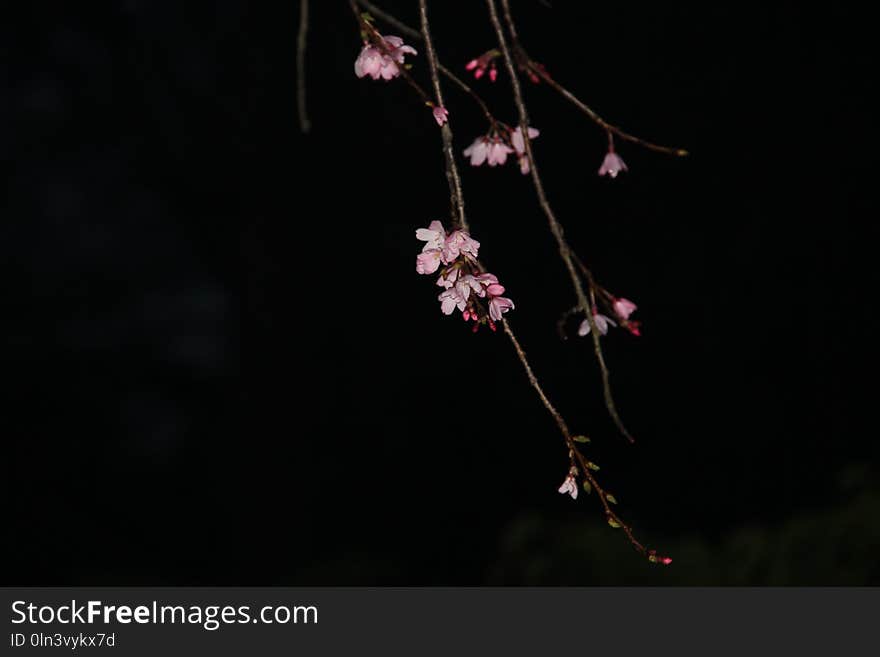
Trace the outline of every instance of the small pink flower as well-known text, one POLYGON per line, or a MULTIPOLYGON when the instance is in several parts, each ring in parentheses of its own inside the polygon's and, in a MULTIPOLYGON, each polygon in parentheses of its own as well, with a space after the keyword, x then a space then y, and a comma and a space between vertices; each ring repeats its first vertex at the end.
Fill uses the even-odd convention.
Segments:
POLYGON ((366 43, 362 49, 354 64, 354 69, 358 78, 362 78, 365 76, 369 76, 375 79, 379 78, 382 65, 383 56, 379 49, 366 43))
POLYGON ((460 230, 456 230, 446 239, 447 243, 452 243, 457 252, 468 254, 475 259, 478 257, 478 251, 481 244, 470 237, 468 233, 460 230))
POLYGON ((489 72, 489 78, 491 82, 495 82, 497 78, 498 73, 496 68, 495 67, 494 62, 489 72))
POLYGON ((498 283, 497 277, 493 274, 487 272, 482 274, 481 274, 476 277, 483 285, 487 286, 498 283))
POLYGON ((628 171, 628 169, 621 157, 616 154, 612 149, 608 151, 598 172, 601 177, 607 174, 612 178, 615 178, 622 171, 628 171))
MULTIPOLYGON (((517 126, 513 130, 511 134, 511 143, 517 155, 522 175, 529 174, 530 168, 530 163, 526 151, 523 134, 521 127, 517 126)), ((540 135, 539 130, 528 126, 528 134, 530 141, 540 135)))
POLYGON ((613 304, 613 310, 620 319, 627 320, 629 317, 637 308, 636 304, 629 300, 624 298, 619 298, 614 300, 613 304))
POLYGON ((463 151, 464 156, 470 158, 470 162, 472 166, 480 166, 487 159, 489 148, 489 140, 485 137, 478 137, 468 148, 463 151))
POLYGON ((481 284, 477 280, 474 276, 468 274, 461 277, 457 283, 455 283, 455 288, 458 293, 463 299, 467 300, 472 291, 481 296, 483 291, 481 284))
POLYGON ((448 120, 449 112, 444 107, 440 106, 439 107, 435 106, 432 111, 434 118, 439 126, 443 126, 448 120))
POLYGON ((489 314, 491 319, 495 321, 499 321, 502 319, 502 315, 511 309, 514 309, 514 304, 512 300, 505 297, 497 296, 492 298, 489 303, 489 314))
POLYGON ((558 490, 559 493, 564 494, 569 494, 573 499, 577 499, 578 493, 578 488, 575 476, 576 476, 576 471, 573 467, 558 490))
POLYGON ((424 251, 417 256, 416 269, 417 273, 427 275, 435 273, 441 264, 441 251, 436 249, 431 249, 424 251))
POLYGON ((492 139, 491 143, 488 147, 487 158, 487 162, 490 167, 493 167, 499 164, 503 165, 506 161, 508 155, 515 151, 498 138, 497 137, 492 139))
POLYGON ((452 287, 441 293, 438 297, 438 299, 441 303, 441 310, 445 315, 449 315, 454 311, 456 307, 461 311, 464 311, 467 306, 466 298, 461 295, 455 287, 452 287))
POLYGON ((375 80, 382 79, 389 80, 399 76, 400 72, 398 65, 403 65, 406 54, 416 55, 417 51, 410 46, 404 44, 402 38, 395 36, 385 36, 383 39, 385 47, 389 54, 385 54, 379 47, 371 44, 365 44, 355 62, 354 67, 357 77, 361 78, 368 76, 375 80))
MULTIPOLYGON (((513 129, 511 136, 511 142, 514 149, 518 155, 522 155, 526 153, 524 138, 521 127, 518 126, 513 129)), ((528 128, 528 136, 531 141, 540 135, 540 131, 530 126, 528 128)))
POLYGON ((440 221, 435 220, 430 223, 428 228, 417 229, 416 234, 416 239, 427 242, 423 247, 423 251, 427 251, 433 249, 438 250, 443 248, 446 238, 446 233, 444 227, 440 221))
POLYGON ((446 270, 446 272, 439 277, 437 281, 437 285, 443 287, 447 289, 453 286, 458 278, 459 272, 459 268, 453 268, 446 270))
MULTIPOLYGON (((593 313, 593 319, 600 334, 601 335, 606 335, 608 331, 609 325, 614 326, 618 325, 613 320, 599 313, 593 313)), ((578 335, 582 337, 588 335, 591 331, 590 321, 585 318, 578 328, 578 335)))

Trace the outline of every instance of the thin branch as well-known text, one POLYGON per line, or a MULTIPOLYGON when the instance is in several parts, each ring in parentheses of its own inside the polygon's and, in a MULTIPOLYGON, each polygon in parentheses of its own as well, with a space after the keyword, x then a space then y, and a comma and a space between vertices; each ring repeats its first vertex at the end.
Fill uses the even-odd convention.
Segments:
POLYGON ((532 149, 531 139, 528 134, 529 118, 522 91, 508 44, 501 25, 494 0, 486 0, 490 16, 510 79, 519 116, 520 126, 527 156, 529 160, 531 178, 537 194, 540 205, 547 219, 551 232, 556 239, 560 256, 565 265, 574 288, 578 304, 583 311, 590 326, 594 349, 601 374, 605 404, 611 417, 621 434, 632 444, 634 439, 621 420, 614 401, 610 383, 610 373, 605 361, 600 341, 600 334, 593 316, 595 305, 588 300, 573 259, 573 253, 564 236, 564 231, 549 203, 532 149))
POLYGON ((307 46, 308 19, 309 11, 308 0, 300 0, 300 12, 299 27, 297 41, 297 91, 298 113, 301 133, 306 134, 310 132, 311 124, 308 116, 306 98, 306 72, 305 61, 307 46))
POLYGON ((533 371, 528 361, 524 351, 512 330, 509 321, 502 317, 502 324, 505 332, 509 338, 520 361, 525 369, 527 377, 531 385, 535 390, 544 406, 554 419, 567 444, 570 449, 574 449, 575 447, 571 439, 571 434, 565 421, 561 415, 553 405, 545 393, 533 371))
POLYGON ((685 156, 689 155, 688 151, 680 148, 663 146, 640 138, 626 132, 619 127, 607 121, 585 103, 551 77, 543 67, 530 58, 520 43, 510 8, 509 0, 501 0, 506 24, 511 34, 514 52, 524 68, 541 79, 549 86, 578 108, 582 112, 598 125, 607 131, 615 134, 622 139, 636 144, 653 151, 676 156, 685 156))
MULTIPOLYGON (((353 0, 360 6, 374 16, 397 30, 412 39, 424 40, 422 33, 407 25, 367 0, 353 0)), ((473 89, 446 67, 437 61, 438 71, 472 98, 490 123, 495 124, 496 120, 483 100, 473 89)))
POLYGON ((595 490, 609 522, 613 521, 618 527, 622 529, 630 542, 640 553, 654 556, 648 549, 636 539, 630 526, 621 520, 611 507, 607 491, 601 486, 592 472, 591 463, 587 461, 578 448, 563 418, 546 395, 531 367, 524 351, 512 330, 509 320, 501 319, 504 329, 525 371, 530 384, 535 390, 544 406, 554 419, 563 437, 569 452, 569 456, 573 463, 576 463, 579 471, 595 490))
MULTIPOLYGON (((361 14, 358 10, 356 0, 349 0, 349 5, 365 39, 368 38, 371 43, 386 57, 393 58, 393 54, 386 43, 383 37, 361 14)), ((425 105, 432 107, 433 103, 428 95, 410 74, 405 66, 399 66, 398 69, 400 75, 417 94, 425 105)))
MULTIPOLYGON (((460 177, 455 160, 452 131, 448 119, 441 127, 446 174, 450 192, 450 201, 456 222, 462 230, 469 231, 469 227, 465 216, 464 201, 460 177)), ((421 25, 421 32, 425 45, 431 79, 436 99, 436 106, 443 108, 444 104, 441 86, 438 72, 439 66, 431 35, 428 21, 426 0, 419 0, 419 5, 421 25)))
MULTIPOLYGON (((527 377, 542 403, 554 419, 568 448, 569 456, 573 466, 577 464, 579 471, 596 492, 608 520, 613 526, 622 528, 630 543, 640 552, 647 555, 652 562, 657 560, 654 552, 646 549, 634 536, 630 527, 620 519, 611 508, 607 492, 601 487, 591 471, 591 465, 579 450, 564 419, 547 396, 534 373, 523 349, 507 320, 502 318, 503 327, 518 357, 526 372, 527 377)), ((427 49, 429 60, 433 60, 430 66, 432 81, 438 101, 442 106, 442 91, 437 73, 442 68, 437 59, 431 40, 426 8, 426 0, 419 0, 423 34, 427 49)), ((448 178, 457 178, 457 168, 454 157, 444 159, 448 178)), ((462 195, 460 186, 450 193, 462 195)), ((444 135, 443 141, 445 154, 447 148, 447 140, 444 135)), ((349 0, 353 9, 359 0, 349 0)), ((462 215, 463 229, 467 230, 467 225, 462 215)))

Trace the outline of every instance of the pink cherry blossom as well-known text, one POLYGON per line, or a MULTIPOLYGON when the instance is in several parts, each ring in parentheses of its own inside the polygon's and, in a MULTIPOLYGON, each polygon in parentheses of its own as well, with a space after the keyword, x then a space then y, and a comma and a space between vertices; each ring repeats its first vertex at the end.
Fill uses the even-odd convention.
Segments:
POLYGON ((482 297, 484 294, 483 288, 480 282, 471 274, 466 274, 459 279, 455 284, 456 289, 460 295, 467 299, 471 291, 482 297))
POLYGON ((459 268, 449 268, 437 279, 437 285, 448 289, 454 285, 459 275, 459 268))
POLYGON ((487 272, 481 274, 476 277, 483 285, 487 286, 498 283, 497 277, 493 274, 487 272))
POLYGON ((557 491, 562 494, 569 494, 573 499, 577 499, 578 493, 578 488, 575 476, 576 472, 573 468, 557 491))
POLYGON ((362 78, 368 76, 375 80, 382 78, 387 81, 400 75, 399 65, 404 63, 406 54, 416 55, 417 51, 410 46, 406 45, 400 37, 394 36, 383 36, 383 41, 388 54, 375 45, 368 43, 364 45, 355 62, 354 69, 357 77, 362 78))
POLYGON ((466 232, 460 230, 456 230, 446 239, 447 243, 453 243, 458 252, 467 254, 476 259, 478 256, 478 252, 480 245, 480 243, 470 237, 466 232))
POLYGON ((494 137, 488 147, 487 158, 487 162, 490 167, 493 167, 499 164, 503 165, 506 161, 508 155, 515 151, 500 139, 500 138, 494 137))
POLYGON ((513 302, 511 299, 504 297, 498 296, 492 298, 489 303, 489 314, 491 319, 495 321, 499 321, 502 319, 502 315, 515 307, 513 302))
POLYGON ((439 295, 438 299, 441 303, 441 310, 445 315, 449 315, 454 311, 456 307, 461 311, 464 311, 467 306, 466 298, 461 295, 455 287, 453 287, 446 290, 439 295))
POLYGON ((637 305, 628 299, 622 298, 616 298, 612 304, 614 312, 616 313, 618 317, 626 321, 632 313, 637 309, 637 305))
POLYGON ((622 171, 627 171, 628 169, 621 157, 616 154, 612 149, 606 155, 598 172, 601 177, 607 174, 612 178, 615 178, 622 171))
POLYGON ((470 158, 470 162, 472 166, 480 166, 487 159, 489 147, 489 140, 485 137, 478 137, 468 148, 463 151, 464 156, 470 158))
POLYGON ((437 249, 429 249, 417 255, 416 268, 417 273, 427 275, 435 273, 441 264, 441 251, 437 249))
POLYGON ((434 107, 432 111, 434 118, 439 126, 443 126, 448 120, 449 112, 444 107, 440 106, 438 107, 434 107))
POLYGON ((423 246, 423 251, 434 250, 439 250, 443 248, 446 240, 446 232, 441 222, 436 220, 430 223, 428 228, 421 228, 416 230, 416 238, 427 243, 423 246))
MULTIPOLYGON (((512 130, 511 139, 512 146, 518 155, 522 155, 526 153, 524 138, 521 127, 517 126, 512 130)), ((528 136, 531 141, 540 135, 540 131, 530 126, 528 128, 528 136)))
MULTIPOLYGON (((522 175, 529 174, 530 168, 530 163, 526 151, 523 134, 521 127, 517 126, 512 130, 511 137, 511 143, 517 155, 522 175)), ((528 127, 529 140, 536 138, 540 133, 536 128, 528 127)))
MULTIPOLYGON (((601 335, 606 335, 609 329, 609 325, 614 326, 618 325, 611 319, 604 315, 597 313, 593 313, 593 319, 600 334, 601 335)), ((588 319, 584 319, 578 329, 578 335, 582 337, 587 335, 590 333, 591 329, 590 323, 588 319)))

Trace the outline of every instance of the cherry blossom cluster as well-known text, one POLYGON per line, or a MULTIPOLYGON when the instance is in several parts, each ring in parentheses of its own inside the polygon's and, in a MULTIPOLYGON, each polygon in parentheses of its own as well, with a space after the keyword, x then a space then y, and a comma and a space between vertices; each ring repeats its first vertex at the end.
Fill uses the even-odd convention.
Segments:
POLYGON ((385 47, 384 49, 376 45, 365 43, 354 64, 354 69, 357 77, 362 78, 368 76, 374 80, 383 79, 387 81, 400 76, 400 66, 405 63, 405 55, 409 54, 416 55, 417 51, 410 46, 405 45, 402 38, 395 36, 380 36, 385 47))
POLYGON ((502 53, 497 49, 493 49, 483 54, 478 57, 473 59, 466 64, 465 69, 469 71, 473 71, 474 78, 479 79, 483 77, 488 69, 489 78, 491 82, 495 82, 498 74, 495 61, 502 53))
MULTIPOLYGON (((516 154, 522 174, 528 174, 530 170, 529 158, 526 152, 523 133, 520 127, 513 128, 501 123, 496 123, 488 134, 477 138, 463 153, 465 157, 469 158, 472 166, 480 166, 485 162, 491 167, 505 164, 509 154, 516 154)), ((528 135, 530 140, 535 139, 541 133, 535 128, 528 126, 528 135)))
MULTIPOLYGON (((495 60, 502 55, 501 51, 497 49, 492 49, 469 61, 465 66, 465 70, 472 71, 475 79, 480 79, 488 72, 488 76, 491 82, 495 82, 497 78, 498 73, 495 60)), ((541 80, 535 69, 538 69, 543 75, 548 75, 545 68, 540 64, 536 62, 531 62, 527 65, 520 61, 519 67, 526 75, 532 83, 538 84, 541 80)))
MULTIPOLYGON (((631 301, 625 298, 620 298, 610 297, 610 307, 621 326, 637 337, 640 335, 640 322, 629 319, 630 315, 637 309, 637 305, 631 301)), ((593 311, 593 320, 600 335, 606 335, 610 326, 616 326, 619 324, 615 320, 608 316, 600 313, 595 308, 593 311)), ((588 319, 584 319, 581 323, 578 329, 578 335, 582 337, 588 335, 592 328, 588 319)))
POLYGON ((441 271, 436 284, 445 290, 438 296, 443 314, 450 315, 458 308, 465 321, 474 321, 474 332, 483 324, 487 324, 491 330, 496 331, 495 322, 500 321, 504 313, 515 307, 513 301, 503 296, 505 289, 496 276, 483 270, 477 259, 480 244, 464 231, 457 230, 447 234, 440 221, 432 221, 429 227, 416 230, 416 238, 425 242, 422 251, 416 258, 416 270, 418 274, 429 275, 441 271))

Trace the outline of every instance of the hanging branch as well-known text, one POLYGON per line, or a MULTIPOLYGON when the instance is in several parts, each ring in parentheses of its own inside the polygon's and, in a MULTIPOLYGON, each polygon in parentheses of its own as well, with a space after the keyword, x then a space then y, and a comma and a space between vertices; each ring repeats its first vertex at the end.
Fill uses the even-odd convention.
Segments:
MULTIPOLYGON (((572 260, 579 260, 565 240, 561 226, 555 217, 544 192, 542 181, 536 171, 536 167, 532 166, 532 177, 541 207, 548 219, 551 229, 558 243, 560 254, 572 280, 580 311, 584 313, 590 326, 594 351, 599 366, 603 389, 603 398, 610 417, 621 434, 631 443, 636 442, 624 424, 616 407, 610 382, 610 372, 606 363, 593 313, 597 309, 595 303, 588 300, 572 260)), ((349 0, 374 16, 411 38, 424 40, 424 35, 383 10, 368 0, 349 0)), ((464 82, 438 61, 437 68, 440 72, 472 97, 478 104, 493 128, 499 124, 480 97, 464 82)), ((525 133, 524 140, 529 160, 534 164, 530 138, 525 133)), ((564 336, 564 321, 573 313, 569 312, 558 323, 559 332, 564 336)), ((592 289, 594 283, 592 275, 584 266, 585 273, 591 286, 591 299, 594 295, 592 289)), ((515 82, 515 93, 519 88, 518 81, 511 68, 507 68, 515 82)))
POLYGON ((311 128, 311 124, 308 116, 306 98, 306 72, 305 61, 307 45, 308 19, 309 11, 308 0, 300 0, 300 12, 299 27, 297 41, 297 92, 298 114, 301 133, 308 134, 311 128))
MULTIPOLYGON (((576 498, 576 490, 564 489, 579 474, 584 475, 583 487, 588 492, 595 490, 605 513, 609 526, 621 528, 633 547, 654 563, 670 564, 672 560, 667 557, 658 557, 653 550, 649 550, 635 538, 630 527, 619 518, 610 505, 616 503, 616 499, 601 486, 593 473, 598 467, 584 457, 577 446, 577 442, 590 442, 585 435, 572 436, 566 422, 545 393, 508 321, 501 316, 500 321, 509 340, 526 373, 528 380, 546 409, 558 426, 568 450, 571 472, 559 492, 569 492, 576 498)), ((441 69, 431 37, 427 14, 427 0, 419 0, 422 34, 426 47, 430 76, 438 105, 442 107, 443 97, 439 77, 441 69)), ((463 208, 464 203, 457 166, 454 155, 449 148, 451 140, 451 131, 446 120, 441 127, 441 131, 447 180, 459 182, 456 186, 450 182, 450 194, 458 200, 457 206, 463 208), (443 128, 448 128, 448 134, 444 134, 443 128)), ((485 268, 473 257, 472 262, 476 270, 485 272, 485 268)), ((460 221, 462 230, 467 229, 467 223, 462 214, 460 221)), ((495 328, 490 320, 489 325, 495 328)), ((353 5, 355 0, 350 0, 353 5)))
MULTIPOLYGON (((440 127, 442 140, 446 174, 450 190, 451 202, 454 211, 453 216, 457 217, 456 223, 462 230, 469 231, 464 209, 464 201, 460 176, 455 161, 453 146, 453 134, 447 117, 440 127)), ((419 0, 421 27, 421 33, 425 44, 431 79, 436 99, 436 106, 445 110, 441 86, 438 73, 439 65, 430 32, 427 14, 426 0, 419 0)))
POLYGON ((487 8, 510 79, 519 116, 520 126, 527 156, 530 162, 530 174, 541 207, 548 221, 551 232, 556 239, 560 256, 564 263, 569 274, 578 301, 578 305, 585 315, 590 327, 594 350, 600 369, 603 387, 603 395, 608 412, 621 434, 631 443, 636 442, 623 423, 617 410, 610 384, 610 373, 605 360, 600 341, 600 333, 593 315, 597 309, 594 301, 588 300, 575 265, 573 252, 565 239, 563 229, 549 203, 532 149, 531 139, 528 134, 529 119, 521 88, 509 47, 500 22, 494 0, 487 0, 487 8))
POLYGON ((509 0, 501 0, 506 24, 511 35, 512 49, 519 66, 531 76, 536 76, 574 105, 595 123, 608 132, 616 135, 622 139, 656 152, 683 157, 689 155, 688 151, 680 148, 663 146, 640 138, 626 132, 619 127, 605 120, 589 106, 578 98, 574 94, 551 77, 543 66, 531 59, 522 46, 520 42, 510 8, 509 0))
MULTIPOLYGON (((374 16, 410 38, 418 40, 424 40, 423 34, 402 22, 367 0, 353 0, 356 4, 374 16)), ((450 70, 437 61, 438 71, 472 98, 489 122, 494 125, 497 121, 482 98, 468 85, 450 70)))

